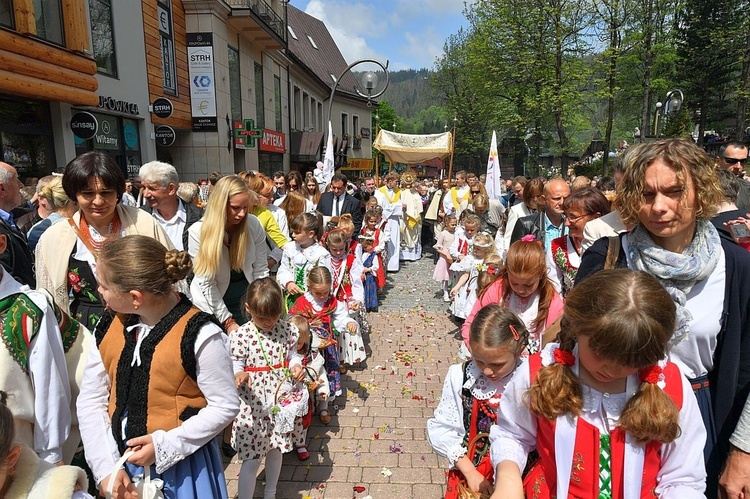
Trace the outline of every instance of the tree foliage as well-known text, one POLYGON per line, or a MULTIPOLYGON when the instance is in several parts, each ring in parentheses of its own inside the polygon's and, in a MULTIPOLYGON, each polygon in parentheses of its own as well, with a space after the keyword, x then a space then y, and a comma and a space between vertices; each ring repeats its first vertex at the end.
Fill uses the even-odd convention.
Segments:
POLYGON ((574 161, 584 154, 591 136, 601 134, 603 150, 614 150, 619 142, 638 140, 654 135, 657 106, 671 89, 682 89, 686 98, 678 114, 661 117, 660 136, 689 134, 696 122, 702 130, 714 129, 743 139, 750 85, 750 0, 477 0, 465 8, 469 26, 448 38, 431 80, 434 99, 430 112, 415 121, 415 129, 437 128, 454 115, 458 120, 456 156, 462 167, 484 168, 491 131, 496 130, 503 141, 517 143, 513 150, 522 151, 524 163, 532 169, 552 157, 560 158, 563 173, 569 157, 574 161))

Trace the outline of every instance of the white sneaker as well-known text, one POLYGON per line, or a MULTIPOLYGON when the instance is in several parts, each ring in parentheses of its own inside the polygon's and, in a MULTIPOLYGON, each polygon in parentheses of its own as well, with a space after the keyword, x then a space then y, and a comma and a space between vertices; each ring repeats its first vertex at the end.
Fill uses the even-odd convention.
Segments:
POLYGON ((451 299, 448 292, 446 290, 443 295, 443 301, 447 303, 448 303, 452 300, 451 299))

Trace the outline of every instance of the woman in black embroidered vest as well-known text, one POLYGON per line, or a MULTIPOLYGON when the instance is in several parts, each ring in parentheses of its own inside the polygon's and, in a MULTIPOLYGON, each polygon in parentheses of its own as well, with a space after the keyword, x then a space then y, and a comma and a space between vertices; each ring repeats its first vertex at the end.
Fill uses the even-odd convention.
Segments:
POLYGON ((101 491, 106 490, 109 480, 115 480, 115 498, 128 498, 134 489, 131 480, 143 474, 143 466, 150 466, 150 476, 162 479, 164 498, 227 498, 227 493, 221 458, 214 438, 239 412, 239 401, 235 387, 226 339, 214 317, 195 308, 185 296, 174 292, 173 285, 187 275, 191 267, 187 253, 169 250, 150 237, 129 236, 107 242, 102 249, 98 262, 99 291, 109 307, 95 330, 97 348, 91 348, 78 401, 78 416, 87 460, 101 491), (137 451, 128 459, 126 470, 110 475, 119 455, 130 449, 137 451))

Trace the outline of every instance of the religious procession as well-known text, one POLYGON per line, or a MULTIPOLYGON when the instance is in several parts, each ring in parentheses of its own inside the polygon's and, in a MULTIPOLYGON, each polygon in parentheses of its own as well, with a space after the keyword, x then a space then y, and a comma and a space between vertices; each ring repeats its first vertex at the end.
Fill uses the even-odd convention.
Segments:
POLYGON ((591 3, 555 13, 556 5, 525 5, 521 16, 511 2, 480 0, 468 2, 379 2, 377 17, 364 3, 315 0, 0 0, 0 499, 338 499, 427 498, 744 499, 750 497, 750 196, 746 112, 750 70, 745 2, 624 2, 622 23, 591 3), (374 51, 354 29, 381 33, 397 26, 400 46, 374 51), (438 41, 428 17, 444 13, 468 23, 438 41), (425 18, 426 32, 404 35, 402 18, 425 18), (552 19, 564 24, 573 43, 552 43, 552 19), (400 58, 383 63, 363 54, 391 52, 400 58))

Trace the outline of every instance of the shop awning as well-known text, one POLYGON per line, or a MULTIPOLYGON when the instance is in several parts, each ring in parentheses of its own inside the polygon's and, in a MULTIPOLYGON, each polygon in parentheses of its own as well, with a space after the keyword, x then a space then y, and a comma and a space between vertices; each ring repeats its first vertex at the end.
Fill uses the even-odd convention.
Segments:
POLYGON ((298 131, 291 134, 291 146, 290 150, 292 157, 296 159, 303 158, 306 160, 313 160, 318 159, 320 155, 321 147, 324 136, 324 132, 298 131))
POLYGON ((421 135, 401 134, 384 130, 380 130, 372 146, 381 151, 390 163, 401 163, 410 164, 421 163, 436 158, 444 158, 451 154, 453 145, 451 131, 440 134, 421 135))

